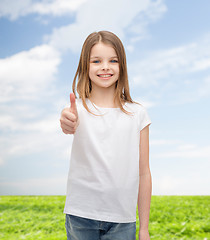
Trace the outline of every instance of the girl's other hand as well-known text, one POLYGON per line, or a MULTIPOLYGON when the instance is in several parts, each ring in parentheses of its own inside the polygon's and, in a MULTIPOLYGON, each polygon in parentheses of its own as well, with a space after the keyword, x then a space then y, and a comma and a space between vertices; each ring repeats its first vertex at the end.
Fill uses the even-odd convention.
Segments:
POLYGON ((64 108, 61 113, 60 124, 61 127, 63 132, 66 134, 73 134, 75 133, 77 128, 79 124, 79 121, 77 109, 75 100, 75 96, 74 93, 71 93, 70 96, 70 108, 64 108))

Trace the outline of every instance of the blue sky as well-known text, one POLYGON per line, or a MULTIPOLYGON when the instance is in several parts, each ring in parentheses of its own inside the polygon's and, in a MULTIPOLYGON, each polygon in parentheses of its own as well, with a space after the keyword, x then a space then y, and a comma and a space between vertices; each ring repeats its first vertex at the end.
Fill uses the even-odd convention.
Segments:
POLYGON ((89 33, 100 30, 107 30, 112 31, 120 37, 126 49, 131 96, 135 100, 141 102, 147 109, 152 121, 150 129, 150 163, 153 185, 153 195, 210 195, 210 177, 209 173, 210 165, 210 113, 209 109, 210 97, 210 14, 210 2, 206 0, 197 1, 129 0, 50 0, 34 1, 30 0, 10 1, 2 0, 0 4, 0 157, 0 195, 31 194, 65 194, 71 147, 73 136, 65 136, 60 129, 59 119, 62 108, 68 104, 72 81, 76 70, 82 44, 89 33))

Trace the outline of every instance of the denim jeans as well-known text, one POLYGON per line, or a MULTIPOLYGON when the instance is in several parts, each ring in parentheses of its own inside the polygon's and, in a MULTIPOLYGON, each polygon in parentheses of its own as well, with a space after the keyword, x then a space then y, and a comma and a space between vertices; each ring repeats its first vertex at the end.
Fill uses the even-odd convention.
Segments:
POLYGON ((66 214, 66 223, 65 223, 67 235, 67 240, 135 240, 136 238, 136 222, 126 223, 118 223, 101 221, 84 218, 72 215, 66 214))

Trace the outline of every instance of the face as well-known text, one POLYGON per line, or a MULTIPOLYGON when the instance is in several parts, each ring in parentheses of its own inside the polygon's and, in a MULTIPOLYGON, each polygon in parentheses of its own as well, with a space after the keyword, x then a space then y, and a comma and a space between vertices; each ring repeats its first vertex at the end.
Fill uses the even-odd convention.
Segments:
POLYGON ((90 55, 89 77, 91 81, 92 86, 92 90, 96 89, 96 88, 100 89, 115 88, 115 84, 119 77, 119 64, 117 55, 114 49, 111 45, 103 44, 105 43, 98 43, 92 47, 90 55))

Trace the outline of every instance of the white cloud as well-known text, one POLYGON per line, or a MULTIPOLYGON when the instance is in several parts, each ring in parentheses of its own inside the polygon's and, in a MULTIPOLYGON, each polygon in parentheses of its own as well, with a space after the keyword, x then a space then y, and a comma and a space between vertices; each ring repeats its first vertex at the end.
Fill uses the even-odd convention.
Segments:
POLYGON ((0 165, 1 167, 4 163, 4 160, 1 156, 0 158, 0 165))
POLYGON ((157 159, 177 159, 181 158, 186 159, 195 159, 193 158, 200 159, 209 159, 210 157, 210 145, 202 146, 200 146, 195 143, 187 143, 182 140, 176 139, 171 139, 173 140, 167 139, 151 139, 149 144, 153 147, 158 147, 158 152, 154 152, 156 153, 152 156, 152 158, 157 159), (162 147, 165 147, 164 150, 162 153, 162 147))
POLYGON ((203 84, 198 88, 197 93, 198 91, 198 96, 203 97, 209 96, 210 94, 210 75, 205 78, 204 79, 203 84))
POLYGON ((131 84, 135 86, 140 86, 143 90, 141 91, 147 91, 147 95, 150 95, 153 102, 161 103, 162 99, 167 97, 168 101, 167 104, 180 104, 194 102, 204 97, 210 96, 210 83, 209 79, 210 73, 210 35, 208 34, 199 39, 195 42, 169 49, 165 49, 152 52, 147 55, 144 60, 140 60, 135 62, 130 62, 128 67, 131 74, 130 77, 131 84), (149 91, 152 87, 152 92, 149 91))
POLYGON ((2 134, 0 137, 0 165, 4 165, 9 162, 13 159, 19 159, 26 156, 29 158, 35 154, 39 154, 43 155, 43 159, 47 153, 48 157, 52 154, 52 158, 56 158, 59 163, 64 159, 68 159, 70 155, 71 147, 73 136, 67 136, 63 134, 60 128, 59 124, 59 120, 55 121, 55 124, 52 120, 44 122, 46 123, 41 126, 35 121, 30 129, 28 125, 26 130, 24 128, 24 123, 22 123, 22 128, 18 132, 12 131, 4 131, 8 134, 2 134), (48 125, 52 125, 52 128, 49 128, 48 125), (36 132, 34 126, 36 126, 36 132))
POLYGON ((167 151, 163 153, 159 153, 155 154, 155 158, 163 159, 165 158, 170 159, 174 158, 195 159, 201 159, 205 158, 209 159, 210 157, 210 146, 206 146, 204 147, 195 147, 191 149, 188 149, 186 146, 186 149, 181 148, 174 151, 167 151))
POLYGON ((56 96, 52 97, 48 100, 56 103, 48 104, 43 99, 34 103, 29 101, 28 104, 17 103, 13 102, 11 104, 0 107, 1 114, 0 123, 0 132, 2 133, 0 136, 0 165, 4 165, 8 159, 12 158, 16 158, 20 156, 28 156, 32 154, 43 153, 51 153, 54 155, 58 153, 60 155, 59 158, 67 158, 67 151, 69 155, 70 145, 71 147, 72 136, 67 136, 63 134, 61 129, 59 120, 60 116, 60 111, 62 108, 62 103, 55 102, 56 96), (40 108, 39 104, 44 105, 40 108))
POLYGON ((9 195, 20 195, 64 195, 66 192, 66 186, 67 176, 53 176, 55 177, 43 178, 32 178, 25 180, 10 181, 6 182, 4 181, 0 182, 1 190, 0 194, 9 195))
POLYGON ((35 2, 32 6, 32 10, 30 11, 43 15, 48 14, 56 16, 59 16, 71 13, 71 12, 75 11, 83 4, 89 0, 55 0, 50 2, 48 1, 44 1, 36 3, 35 2))
POLYGON ((8 1, 6 0, 1 0, 0 3, 0 17, 9 17, 9 19, 14 20, 18 18, 19 16, 23 16, 27 13, 29 8, 30 8, 32 1, 33 0, 21 0, 17 1, 13 0, 8 1))
POLYGON ((210 69, 210 36, 208 42, 204 45, 202 44, 203 40, 197 43, 191 43, 187 45, 165 50, 161 50, 151 53, 148 57, 143 60, 130 64, 129 68, 136 73, 133 75, 133 81, 138 85, 145 87, 154 86, 160 85, 160 83, 166 80, 170 81, 172 75, 176 75, 195 72, 210 69))
POLYGON ((0 17, 4 17, 3 16, 7 17, 11 20, 15 20, 20 17, 30 14, 36 13, 40 15, 48 15, 57 16, 66 15, 70 13, 74 12, 83 4, 89 0, 54 0, 50 1, 46 0, 39 1, 27 0, 17 0, 19 1, 13 0, 8 1, 6 0, 1 0, 0 3, 0 17))
POLYGON ((115 32, 123 41, 125 32, 126 30, 130 34, 135 35, 130 38, 136 37, 143 38, 145 34, 145 27, 149 22, 153 21, 163 15, 166 10, 166 6, 164 5, 162 0, 159 0, 155 2, 150 0, 142 0, 140 4, 138 0, 118 0, 114 1, 110 0, 91 0, 82 5, 78 10, 76 16, 76 21, 70 25, 66 26, 56 29, 54 29, 53 34, 45 37, 45 40, 50 42, 51 45, 59 49, 65 50, 70 49, 73 51, 79 51, 83 42, 87 35, 94 31, 103 30, 107 30, 115 32), (144 17, 137 19, 142 13, 144 17), (141 19, 144 18, 144 21, 141 19))
POLYGON ((208 170, 210 166, 209 158, 210 158, 210 145, 203 146, 199 146, 194 143, 187 143, 182 140, 174 139, 171 140, 163 139, 150 140, 150 142, 152 151, 150 155, 151 161, 151 168, 153 183, 153 194, 156 195, 206 195, 210 194, 210 188, 206 184, 209 180, 208 170), (154 148, 157 146, 158 147, 155 151, 154 148))
POLYGON ((1 93, 0 102, 4 102, 9 101, 16 99, 32 99, 37 97, 37 93, 39 96, 39 92, 47 88, 55 79, 55 75, 57 72, 60 61, 61 61, 59 53, 55 49, 48 45, 42 45, 33 48, 28 51, 24 51, 16 54, 10 57, 4 59, 0 59, 0 69, 1 93))
MULTIPOLYGON (((31 120, 32 118, 28 116, 28 112, 30 114, 31 109, 33 111, 34 107, 33 106, 30 110, 30 106, 29 106, 27 111, 25 112, 19 112, 19 115, 17 116, 18 111, 11 110, 6 113, 2 114, 1 118, 0 119, 0 129, 3 131, 5 128, 7 131, 20 132, 37 132, 37 131, 44 134, 45 133, 53 133, 57 132, 58 127, 59 123, 59 116, 57 115, 53 115, 49 113, 41 118, 35 120, 31 120)), ((35 108, 36 114, 39 114, 37 110, 35 108)), ((34 118, 36 117, 35 115, 34 118)))
POLYGON ((149 108, 151 108, 159 104, 156 102, 145 100, 143 99, 145 98, 138 98, 136 99, 132 99, 135 101, 143 105, 144 107, 148 109, 149 108))
POLYGON ((178 176, 180 175, 174 176, 166 175, 158 177, 154 177, 152 183, 153 181, 153 190, 152 188, 153 195, 208 195, 210 194, 210 190, 205 183, 209 182, 208 181, 208 177, 204 175, 198 175, 197 173, 196 177, 188 174, 186 173, 185 177, 178 176))
POLYGON ((167 151, 166 151, 162 153, 156 153, 154 157, 154 158, 161 159, 176 159, 180 158, 189 159, 201 159, 205 158, 209 159, 210 157, 210 145, 200 147, 194 144, 184 144, 186 145, 181 145, 176 148, 175 150, 167 151))
POLYGON ((58 149, 58 152, 66 154, 67 139, 64 138, 61 132, 59 118, 63 102, 61 101, 62 97, 58 98, 58 93, 55 88, 55 84, 56 76, 61 59, 59 52, 49 45, 40 45, 29 50, 18 53, 10 57, 0 60, 0 70, 1 92, 0 103, 2 103, 0 107, 1 114, 0 123, 1 136, 0 137, 0 162, 3 166, 11 158, 17 157, 21 155, 26 155, 36 153, 52 152, 52 150, 58 149))
POLYGON ((172 145, 177 144, 175 145, 182 143, 182 141, 178 140, 173 140, 159 139, 154 140, 156 139, 152 140, 150 140, 150 145, 153 146, 159 146, 163 145, 161 146, 168 145, 172 145))

